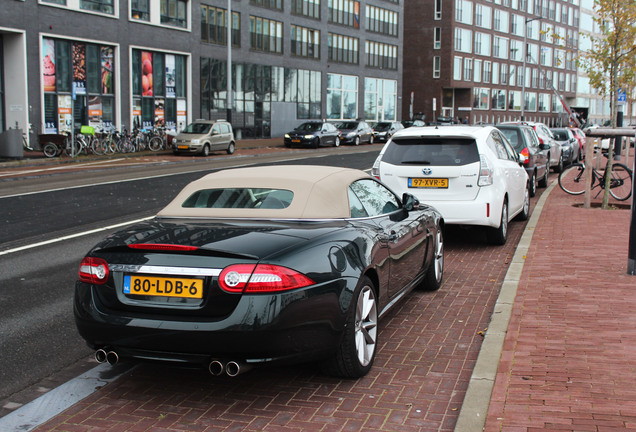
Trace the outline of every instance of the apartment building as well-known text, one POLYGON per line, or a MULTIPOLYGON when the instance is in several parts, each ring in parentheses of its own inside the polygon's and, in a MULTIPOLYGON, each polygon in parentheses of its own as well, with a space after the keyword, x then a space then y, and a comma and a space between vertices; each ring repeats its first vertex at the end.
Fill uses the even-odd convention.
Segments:
POLYGON ((570 106, 576 103, 577 73, 576 59, 578 47, 579 0, 405 0, 404 7, 407 12, 404 31, 404 67, 402 99, 402 112, 431 121, 440 117, 473 123, 494 123, 524 118, 529 121, 541 121, 550 125, 567 124, 568 120, 561 98, 570 106))
POLYGON ((360 118, 372 121, 399 119, 402 69, 403 3, 396 0, 4 0, 0 22, 0 132, 17 126, 23 129, 31 123, 38 133, 60 133, 88 125, 99 127, 166 127, 177 131, 196 118, 216 119, 229 117, 239 138, 276 137, 305 119, 327 118, 335 121, 360 118), (231 91, 228 96, 228 60, 230 64, 231 91), (228 45, 228 21, 231 25, 228 45))

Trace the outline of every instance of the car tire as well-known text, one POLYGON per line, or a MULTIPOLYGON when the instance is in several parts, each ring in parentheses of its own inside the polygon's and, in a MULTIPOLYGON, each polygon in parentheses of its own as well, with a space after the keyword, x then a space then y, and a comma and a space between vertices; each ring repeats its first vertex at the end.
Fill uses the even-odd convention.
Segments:
POLYGON ((354 144, 355 146, 359 146, 360 144, 360 137, 358 136, 356 136, 354 140, 354 144))
POLYGON ((320 138, 317 138, 313 147, 315 148, 319 148, 322 145, 321 140, 320 138))
POLYGON ((517 220, 524 221, 528 219, 530 212, 530 189, 529 191, 530 186, 529 185, 526 187, 526 191, 524 197, 524 202, 522 207, 522 211, 516 216, 517 220))
POLYGON ((369 139, 369 144, 371 144, 371 146, 374 142, 374 137, 372 134, 369 139))
POLYGON ((334 147, 339 147, 340 145, 340 137, 337 137, 335 138, 334 147))
POLYGON ((564 165, 563 157, 564 156, 560 155, 558 164, 554 167, 554 172, 559 173, 560 173, 563 171, 564 165))
POLYGON ((226 151, 228 152, 226 153, 230 155, 234 154, 235 150, 235 144, 234 142, 230 142, 226 151))
POLYGON ((367 374, 372 367, 377 349, 378 321, 378 307, 374 283, 366 276, 362 276, 354 293, 353 300, 351 304, 341 342, 334 357, 327 361, 323 366, 323 370, 329 375, 352 379, 359 378, 367 374))
POLYGON ((209 156, 210 152, 210 148, 209 144, 205 144, 202 149, 201 151, 201 155, 205 157, 209 156))
POLYGON ((443 281, 444 261, 444 241, 442 228, 440 226, 434 239, 433 252, 432 260, 426 272, 423 282, 417 287, 425 291, 437 291, 441 286, 443 281))
POLYGON ((534 197, 536 195, 537 185, 536 175, 536 171, 533 171, 533 172, 530 179, 529 177, 529 182, 528 184, 530 197, 534 197))
POLYGON ((500 224, 498 228, 489 228, 487 236, 488 238, 488 242, 493 245, 503 245, 507 242, 508 226, 508 208, 507 201, 504 201, 502 208, 502 212, 500 220, 500 224))

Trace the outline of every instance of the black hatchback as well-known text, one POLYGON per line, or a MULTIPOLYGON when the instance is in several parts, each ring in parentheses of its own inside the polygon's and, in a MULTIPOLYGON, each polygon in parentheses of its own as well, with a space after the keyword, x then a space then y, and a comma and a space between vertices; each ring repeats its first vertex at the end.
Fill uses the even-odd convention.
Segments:
POLYGON ((522 161, 528 175, 530 196, 535 196, 537 184, 541 187, 546 187, 548 183, 549 169, 548 151, 550 150, 550 144, 541 144, 535 131, 531 126, 521 125, 497 125, 496 127, 503 133, 517 153, 520 155, 520 162, 522 161))

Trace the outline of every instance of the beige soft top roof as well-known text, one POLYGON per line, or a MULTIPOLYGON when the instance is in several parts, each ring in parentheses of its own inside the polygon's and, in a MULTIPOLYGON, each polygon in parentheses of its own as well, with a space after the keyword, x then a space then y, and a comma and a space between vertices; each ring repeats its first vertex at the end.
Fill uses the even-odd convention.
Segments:
POLYGON ((264 218, 287 219, 326 219, 351 217, 348 196, 348 185, 359 179, 370 178, 369 174, 359 170, 335 167, 300 165, 279 165, 275 166, 240 168, 225 170, 207 175, 189 184, 177 195, 173 201, 156 215, 160 217, 193 218, 264 218), (291 190, 294 194, 292 202, 286 209, 238 208, 182 208, 183 201, 199 190, 236 187, 244 188, 270 188, 291 190))

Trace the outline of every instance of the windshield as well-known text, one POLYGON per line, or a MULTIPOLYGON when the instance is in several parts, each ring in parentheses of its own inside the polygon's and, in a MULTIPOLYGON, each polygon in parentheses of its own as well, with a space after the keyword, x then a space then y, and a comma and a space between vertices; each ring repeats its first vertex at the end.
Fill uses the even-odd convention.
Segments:
POLYGON ((439 166, 455 166, 464 165, 480 161, 476 143, 474 139, 470 138, 460 138, 450 137, 446 138, 436 137, 423 137, 419 138, 408 138, 395 140, 388 146, 381 161, 396 165, 416 165, 439 166))
POLYGON ((296 130, 301 131, 315 132, 320 130, 322 126, 321 123, 313 123, 307 122, 309 123, 304 123, 300 125, 296 128, 296 130))
POLYGON ((552 132, 556 139, 560 141, 565 141, 569 139, 569 137, 566 131, 564 130, 552 130, 552 132))
POLYGON ((359 123, 353 122, 342 122, 336 127, 339 129, 353 129, 357 128, 358 124, 359 123))
POLYGON ((212 126, 212 124, 206 123, 190 123, 183 131, 184 133, 193 134, 208 134, 212 126))

